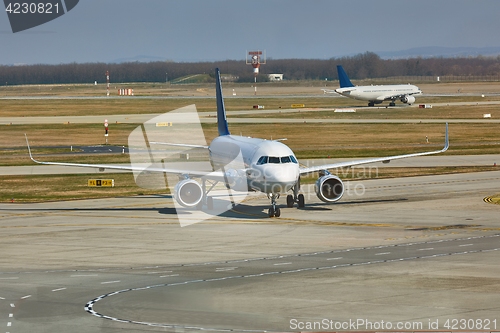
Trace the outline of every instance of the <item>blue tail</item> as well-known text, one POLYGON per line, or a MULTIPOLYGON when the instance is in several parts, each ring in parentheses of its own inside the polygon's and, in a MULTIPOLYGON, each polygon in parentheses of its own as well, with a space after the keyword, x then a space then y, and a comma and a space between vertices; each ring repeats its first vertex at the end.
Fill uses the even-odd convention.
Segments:
POLYGON ((350 80, 346 73, 341 65, 337 65, 337 68, 338 76, 340 84, 340 88, 350 87, 354 87, 354 86, 350 80))
POLYGON ((218 128, 219 136, 229 135, 230 134, 227 121, 226 114, 222 92, 220 73, 219 67, 215 69, 216 82, 216 90, 217 112, 217 116, 218 128))

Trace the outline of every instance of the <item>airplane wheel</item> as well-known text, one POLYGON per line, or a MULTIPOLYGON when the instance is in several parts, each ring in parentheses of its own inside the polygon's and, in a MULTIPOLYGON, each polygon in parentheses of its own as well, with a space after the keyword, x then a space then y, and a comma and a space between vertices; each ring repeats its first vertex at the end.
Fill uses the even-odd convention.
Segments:
POLYGON ((304 208, 305 206, 305 199, 303 194, 299 194, 298 197, 298 207, 300 208, 304 208))
POLYGON ((268 215, 270 218, 274 217, 274 211, 272 207, 271 208, 270 207, 268 211, 268 215))
POLYGON ((213 197, 207 197, 207 206, 208 210, 213 210, 213 197))
POLYGON ((293 207, 294 203, 294 200, 292 195, 287 195, 287 200, 286 198, 287 203, 287 207, 289 208, 293 207))
POLYGON ((280 217, 281 212, 280 209, 281 208, 276 208, 275 212, 274 213, 275 218, 276 217, 280 217))

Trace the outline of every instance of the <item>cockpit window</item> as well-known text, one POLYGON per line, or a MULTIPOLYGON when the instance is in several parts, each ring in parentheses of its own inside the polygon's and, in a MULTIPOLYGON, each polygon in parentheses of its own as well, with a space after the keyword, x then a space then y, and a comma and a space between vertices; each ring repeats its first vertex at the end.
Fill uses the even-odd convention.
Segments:
POLYGON ((269 163, 278 164, 280 163, 280 158, 278 157, 269 157, 269 163))
POLYGON ((290 154, 290 156, 277 157, 269 156, 262 156, 258 159, 257 164, 257 165, 261 165, 269 163, 277 164, 284 163, 282 164, 289 163, 293 163, 298 164, 298 162, 294 156, 290 154))
POLYGON ((261 156, 258 161, 257 164, 258 165, 266 164, 268 161, 268 156, 261 156))
POLYGON ((290 163, 291 161, 290 156, 284 156, 286 157, 281 157, 281 163, 290 163))

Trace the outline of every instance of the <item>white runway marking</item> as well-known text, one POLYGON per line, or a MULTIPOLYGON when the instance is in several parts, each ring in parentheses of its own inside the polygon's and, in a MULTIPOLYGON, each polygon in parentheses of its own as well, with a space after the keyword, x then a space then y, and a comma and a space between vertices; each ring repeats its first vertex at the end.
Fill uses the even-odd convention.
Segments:
POLYGON ((119 280, 115 280, 117 281, 111 281, 101 282, 101 284, 112 284, 122 282, 119 280))
POLYGON ((381 253, 375 253, 375 255, 386 255, 392 253, 390 252, 385 252, 381 253))
POLYGON ((226 268, 216 268, 216 272, 229 271, 231 271, 236 269, 239 267, 228 267, 226 268))
MULTIPOLYGON (((461 251, 443 252, 426 256, 411 256, 392 259, 380 260, 369 260, 362 262, 309 267, 286 270, 276 268, 276 271, 258 273, 243 275, 233 275, 216 278, 189 280, 180 282, 157 284, 144 287, 125 289, 102 295, 88 302, 85 306, 85 310, 89 313, 97 317, 128 323, 168 328, 178 328, 182 327, 175 324, 142 322, 138 321, 121 319, 109 316, 97 312, 93 309, 96 303, 108 297, 125 293, 163 287, 172 287, 198 283, 207 283, 232 279, 257 278, 264 276, 269 276, 288 273, 306 272, 318 270, 324 270, 365 265, 372 265, 378 263, 382 263, 397 262, 430 258, 494 251, 498 250, 498 248, 490 249, 477 249, 469 251, 461 251)), ((351 251, 356 251, 371 250, 376 247, 366 247, 362 248, 358 248, 320 252, 314 252, 317 254, 347 253, 351 251)), ((248 261, 259 260, 273 260, 300 256, 315 255, 311 253, 309 254, 298 254, 252 259, 248 259, 248 261)), ((377 248, 398 247, 404 247, 435 243, 439 243, 439 241, 425 242, 391 245, 377 248)), ((205 266, 211 264, 227 264, 234 261, 225 261, 223 262, 217 262, 179 265, 183 267, 194 266, 205 266)), ((226 331, 225 329, 190 326, 189 329, 203 331, 209 330, 218 331, 226 331)), ((434 250, 434 248, 414 248, 410 251, 423 251, 434 250)), ((500 234, 491 236, 480 236, 476 239, 482 239, 494 237, 499 237, 500 234)), ((465 239, 457 239, 443 240, 440 242, 450 242, 463 240, 465 239)), ((273 265, 289 265, 293 262, 281 262, 273 265)), ((327 258, 327 260, 343 259, 341 257, 327 258)), ((255 330, 240 330, 243 332, 259 332, 255 330)), ((387 254, 392 252, 382 252, 378 254, 387 254)), ((233 267, 221 267, 218 269, 225 269, 233 267)), ((177 276, 180 274, 173 274, 167 276, 177 276)), ((458 247, 458 243, 453 245, 458 247)))
POLYGON ((166 275, 160 276, 160 278, 171 277, 179 276, 179 274, 172 274, 170 275, 166 275))
POLYGON ((52 290, 52 292, 56 292, 68 289, 66 288, 60 288, 52 290))
POLYGON ((157 272, 149 272, 146 274, 159 274, 172 273, 172 271, 161 271, 157 272))
POLYGON ((475 244, 463 244, 458 246, 460 246, 461 247, 472 246, 475 244))

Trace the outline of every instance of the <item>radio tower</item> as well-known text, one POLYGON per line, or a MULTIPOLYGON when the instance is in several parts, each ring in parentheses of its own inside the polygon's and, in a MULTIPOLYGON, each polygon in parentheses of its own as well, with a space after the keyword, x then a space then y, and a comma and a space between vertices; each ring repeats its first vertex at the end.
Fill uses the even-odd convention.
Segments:
POLYGON ((265 51, 264 52, 260 51, 249 51, 251 52, 247 52, 246 63, 247 64, 251 64, 253 68, 254 76, 254 95, 258 94, 257 93, 257 89, 256 84, 257 80, 257 76, 259 72, 260 65, 265 64, 266 64, 266 60, 265 51))

